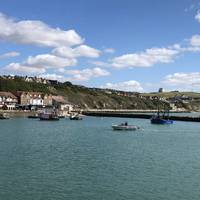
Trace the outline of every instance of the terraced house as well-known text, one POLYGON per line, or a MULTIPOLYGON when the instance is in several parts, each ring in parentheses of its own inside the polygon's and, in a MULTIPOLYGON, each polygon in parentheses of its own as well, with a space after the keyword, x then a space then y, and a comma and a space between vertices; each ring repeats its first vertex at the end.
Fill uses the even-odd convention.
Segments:
POLYGON ((9 110, 14 110, 16 107, 16 103, 17 105, 18 101, 17 97, 13 94, 9 92, 0 92, 0 109, 9 110))
POLYGON ((51 106, 52 104, 52 95, 48 94, 44 94, 39 92, 26 92, 20 91, 16 93, 16 95, 18 98, 19 104, 22 106, 51 106))

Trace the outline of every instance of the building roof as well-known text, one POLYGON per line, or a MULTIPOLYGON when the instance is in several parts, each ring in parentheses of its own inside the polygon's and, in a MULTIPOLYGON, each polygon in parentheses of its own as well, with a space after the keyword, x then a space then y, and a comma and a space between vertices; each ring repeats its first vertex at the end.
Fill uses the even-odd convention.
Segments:
POLYGON ((17 99, 17 97, 13 94, 10 92, 0 92, 0 96, 9 97, 14 98, 12 99, 17 99))
POLYGON ((18 91, 14 93, 15 95, 19 97, 23 94, 28 95, 39 95, 44 96, 44 94, 40 92, 30 92, 22 91, 18 91))

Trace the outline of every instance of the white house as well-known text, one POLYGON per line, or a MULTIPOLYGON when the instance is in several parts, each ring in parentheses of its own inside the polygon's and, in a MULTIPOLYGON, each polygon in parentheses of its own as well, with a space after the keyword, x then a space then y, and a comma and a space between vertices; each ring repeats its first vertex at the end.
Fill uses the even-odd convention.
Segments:
POLYGON ((65 100, 63 96, 52 96, 52 100, 54 101, 52 101, 54 106, 58 108, 58 109, 62 111, 66 111, 70 112, 72 111, 74 106, 72 104, 65 100))
POLYGON ((18 100, 16 96, 9 92, 0 92, 0 109, 4 109, 13 110, 16 108, 16 104, 18 103, 18 100))

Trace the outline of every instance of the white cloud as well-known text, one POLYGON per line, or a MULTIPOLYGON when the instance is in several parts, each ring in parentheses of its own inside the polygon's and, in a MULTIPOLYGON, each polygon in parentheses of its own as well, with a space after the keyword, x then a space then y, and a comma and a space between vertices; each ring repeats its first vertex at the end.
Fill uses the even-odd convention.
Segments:
POLYGON ((77 62, 77 60, 73 58, 63 58, 48 54, 42 54, 34 57, 30 56, 24 62, 20 63, 12 63, 3 68, 8 72, 12 73, 12 71, 20 73, 29 74, 36 74, 40 73, 41 74, 45 72, 46 72, 46 70, 53 68, 62 68, 75 65, 77 62))
POLYGON ((168 63, 173 62, 175 58, 179 53, 179 51, 174 49, 166 48, 150 48, 152 49, 147 49, 143 52, 139 53, 127 54, 117 57, 115 57, 112 61, 112 66, 116 68, 135 67, 149 67, 155 65, 153 64, 162 63, 168 63))
POLYGON ((126 91, 135 92, 135 91, 139 92, 143 91, 143 89, 141 85, 138 81, 132 80, 129 81, 116 83, 108 83, 101 87, 104 88, 118 90, 122 91, 126 91))
POLYGON ((195 17, 195 18, 199 23, 200 21, 200 11, 198 11, 195 17))
POLYGON ((61 68, 56 71, 63 74, 62 75, 58 74, 43 74, 39 76, 49 79, 58 80, 62 82, 67 81, 73 81, 77 82, 86 81, 90 80, 91 78, 95 78, 103 76, 108 76, 110 73, 107 71, 100 68, 88 68, 81 70, 67 70, 63 68, 61 68), (67 77, 65 76, 68 75, 67 77))
POLYGON ((112 66, 110 65, 112 64, 101 61, 90 61, 88 62, 98 67, 105 67, 112 66))
POLYGON ((200 46, 193 46, 189 45, 185 46, 184 47, 179 44, 174 44, 174 45, 169 48, 171 48, 178 51, 179 53, 192 52, 199 52, 200 50, 200 46))
POLYGON ((63 47, 58 47, 52 50, 52 54, 58 56, 62 57, 71 58, 75 57, 74 53, 72 48, 68 47, 67 47, 61 46, 63 47))
POLYGON ((195 52, 193 53, 198 52, 200 52, 200 46, 189 46, 185 48, 182 48, 182 51, 185 52, 195 52))
POLYGON ((61 82, 67 81, 66 80, 66 79, 63 75, 53 74, 43 74, 38 76, 49 80, 57 80, 61 82))
POLYGON ((98 50, 93 48, 86 45, 81 45, 75 48, 65 47, 64 46, 53 49, 52 53, 57 56, 64 57, 68 57, 66 58, 72 57, 70 58, 79 57, 86 57, 95 58, 99 57, 101 52, 98 50))
POLYGON ((115 53, 115 49, 111 48, 108 48, 104 49, 104 52, 107 53, 112 53, 110 54, 115 53))
POLYGON ((190 44, 193 46, 200 46, 200 35, 193 35, 190 40, 190 44))
POLYGON ((95 61, 93 63, 97 62, 96 63, 96 66, 102 66, 100 67, 107 66, 111 66, 115 68, 124 68, 131 67, 129 68, 138 67, 150 67, 156 64, 163 63, 170 63, 174 61, 179 55, 189 52, 200 52, 200 35, 195 35, 189 40, 190 44, 183 46, 179 44, 175 44, 167 47, 165 48, 153 48, 147 49, 142 52, 139 53, 125 54, 121 56, 113 58, 112 60, 107 63, 99 61, 95 61))
POLYGON ((17 21, 4 15, 4 14, 0 13, 0 40, 12 41, 12 42, 20 44, 31 44, 39 46, 53 47, 64 46, 70 46, 82 44, 84 40, 73 30, 67 30, 69 31, 62 30, 59 28, 52 28, 48 25, 44 23, 41 21, 33 21, 29 20, 17 21))
POLYGON ((177 87, 183 90, 194 90, 200 88, 200 72, 192 72, 190 73, 176 73, 168 75, 165 77, 163 83, 168 86, 173 86, 177 88, 177 87))
POLYGON ((25 65, 34 67, 39 68, 61 68, 69 66, 74 66, 77 62, 77 60, 72 58, 62 58, 54 55, 48 54, 42 54, 34 57, 30 56, 24 63, 25 65))
POLYGON ((80 56, 89 57, 94 58, 99 57, 100 53, 100 51, 96 49, 90 47, 86 45, 82 45, 74 49, 74 53, 77 57, 80 56))
POLYGON ((46 70, 43 68, 39 68, 27 66, 22 65, 19 63, 11 63, 5 67, 4 70, 4 71, 14 74, 20 74, 24 75, 31 74, 37 74, 44 73, 46 70))
POLYGON ((19 52, 11 51, 13 52, 8 52, 4 54, 0 55, 0 59, 6 59, 19 56, 21 54, 19 52))
POLYGON ((71 81, 86 81, 91 79, 92 78, 106 76, 110 75, 111 74, 107 71, 103 69, 97 67, 95 68, 88 68, 81 70, 65 70, 63 69, 59 70, 59 72, 64 73, 68 75, 72 75, 72 77, 68 79, 71 81))

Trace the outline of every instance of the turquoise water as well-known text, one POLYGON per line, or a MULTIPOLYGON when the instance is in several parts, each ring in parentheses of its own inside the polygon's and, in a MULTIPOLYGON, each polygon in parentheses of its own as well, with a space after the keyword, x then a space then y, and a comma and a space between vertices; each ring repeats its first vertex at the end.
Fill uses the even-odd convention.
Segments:
POLYGON ((110 124, 124 122, 126 119, 115 118, 97 118, 87 117, 80 121, 71 121, 67 119, 62 119, 56 122, 46 122, 33 119, 18 118, 2 121, 0 121, 0 199, 5 200, 113 200, 193 200, 200 200, 200 123, 191 123, 177 122, 173 125, 150 125, 149 120, 139 119, 127 119, 131 123, 143 127, 139 130, 134 132, 120 132, 112 131, 110 124))

